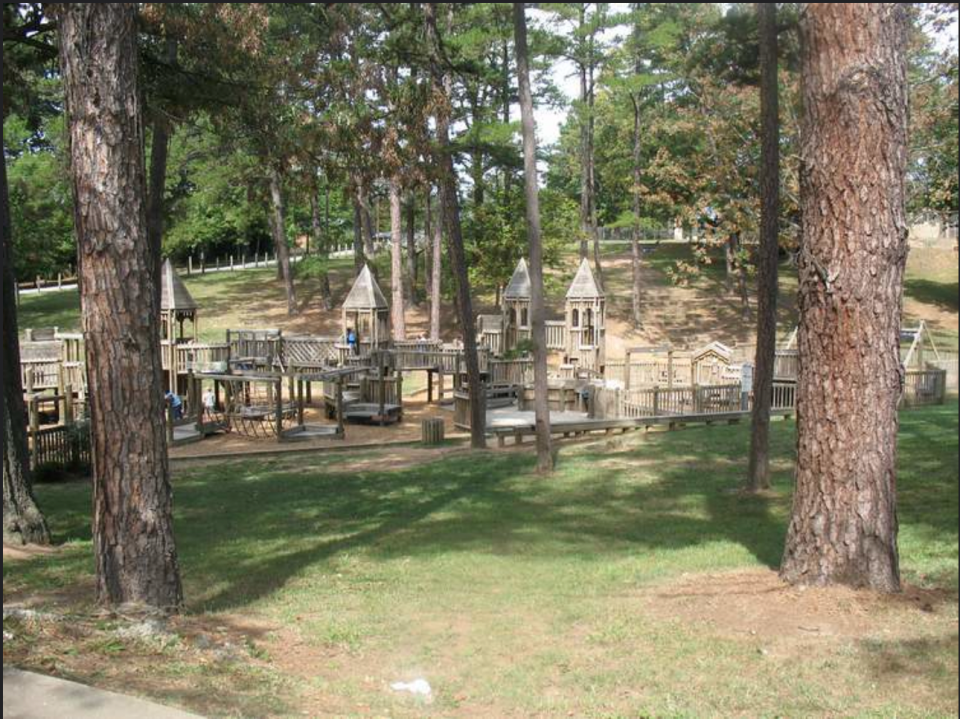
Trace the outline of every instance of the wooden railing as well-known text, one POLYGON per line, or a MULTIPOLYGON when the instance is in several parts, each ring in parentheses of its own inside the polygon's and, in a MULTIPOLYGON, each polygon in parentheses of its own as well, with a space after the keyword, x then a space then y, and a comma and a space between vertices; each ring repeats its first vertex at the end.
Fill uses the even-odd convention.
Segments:
POLYGON ((488 372, 490 383, 497 384, 527 385, 533 382, 533 359, 519 359, 517 360, 490 360, 488 372))
POLYGON ((86 377, 84 364, 80 362, 64 362, 57 360, 21 360, 22 381, 25 391, 60 390, 67 385, 71 386, 76 390, 80 390, 86 386, 86 377))
POLYGON ((636 419, 647 417, 711 414, 719 414, 740 411, 742 408, 741 385, 729 385, 703 386, 668 389, 659 388, 635 390, 623 390, 620 395, 619 417, 636 419))
POLYGON ((402 376, 397 375, 384 378, 366 376, 360 379, 360 402, 366 404, 375 404, 402 405, 402 376))
POLYGON ((333 337, 305 336, 286 336, 282 338, 281 349, 282 361, 286 367, 325 367, 338 365, 340 359, 339 338, 333 337))
POLYGON ((566 323, 562 321, 548 321, 546 324, 546 345, 548 350, 557 350, 562 351, 566 349, 566 323))
MULTIPOLYGON (((176 359, 177 365, 176 370, 178 374, 209 372, 226 372, 231 348, 226 344, 189 343, 176 346, 176 359)), ((164 362, 164 369, 168 370, 168 362, 164 362)), ((162 353, 165 361, 168 353, 162 353)))
POLYGON ((30 449, 31 465, 34 469, 41 468, 51 468, 68 469, 86 467, 91 463, 89 424, 84 422, 70 425, 51 426, 28 431, 28 441, 30 449))
POLYGON ((479 338, 479 345, 484 348, 490 351, 493 355, 498 356, 502 355, 503 351, 503 332, 498 329, 488 329, 481 332, 479 338))
POLYGON ((796 408, 797 388, 796 382, 773 381, 773 393, 771 409, 775 411, 782 410, 792 410, 796 408))
POLYGON ((789 380, 796 380, 799 373, 799 352, 796 350, 777 350, 775 355, 774 376, 776 379, 789 380))

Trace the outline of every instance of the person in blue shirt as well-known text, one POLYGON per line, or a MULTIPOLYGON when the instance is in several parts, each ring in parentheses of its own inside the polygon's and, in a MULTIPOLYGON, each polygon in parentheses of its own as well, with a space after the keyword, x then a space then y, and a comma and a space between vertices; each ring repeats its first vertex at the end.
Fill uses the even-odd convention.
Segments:
POLYGON ((166 391, 165 398, 169 403, 173 410, 173 416, 175 420, 182 419, 183 413, 183 406, 181 398, 175 393, 171 391, 166 391))
POLYGON ((349 347, 352 354, 358 354, 358 339, 356 334, 353 328, 348 328, 347 333, 347 343, 349 347))

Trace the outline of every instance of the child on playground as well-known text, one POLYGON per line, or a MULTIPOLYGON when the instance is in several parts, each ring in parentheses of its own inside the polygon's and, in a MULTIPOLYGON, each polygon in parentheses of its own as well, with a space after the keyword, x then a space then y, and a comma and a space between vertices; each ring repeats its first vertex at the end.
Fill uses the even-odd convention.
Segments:
POLYGON ((168 390, 165 395, 165 399, 170 405, 172 407, 174 420, 180 420, 183 416, 183 406, 181 398, 175 393, 168 390))
POLYGON ((346 337, 348 346, 350 350, 350 353, 354 355, 358 354, 358 339, 356 333, 353 328, 348 328, 346 337))
POLYGON ((213 389, 208 387, 204 393, 202 399, 202 403, 205 414, 212 416, 216 410, 216 398, 213 389))

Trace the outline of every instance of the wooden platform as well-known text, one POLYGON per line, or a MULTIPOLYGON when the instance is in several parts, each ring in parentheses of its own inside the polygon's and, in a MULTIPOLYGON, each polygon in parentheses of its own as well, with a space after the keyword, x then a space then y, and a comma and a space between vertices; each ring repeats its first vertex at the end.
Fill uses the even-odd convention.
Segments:
POLYGON ((377 404, 357 403, 345 407, 343 414, 344 420, 356 422, 369 422, 385 424, 390 424, 402 421, 403 411, 401 405, 388 404, 384 405, 381 412, 381 406, 377 404))
MULTIPOLYGON (((692 424, 702 424, 711 425, 717 423, 735 424, 751 419, 751 412, 731 412, 727 413, 659 416, 635 419, 587 419, 576 421, 561 421, 551 423, 551 434, 555 436, 560 435, 565 438, 578 437, 595 432, 612 433, 616 431, 627 432, 658 426, 666 426, 672 429, 692 424)), ((535 436, 536 430, 533 424, 526 423, 488 429, 488 434, 495 436, 500 447, 506 446, 506 439, 512 437, 515 444, 522 444, 526 437, 535 436)), ((790 417, 794 416, 794 411, 774 410, 771 416, 790 417)))
POLYGON ((329 439, 343 439, 344 435, 336 426, 313 424, 306 424, 283 432, 282 440, 285 442, 305 442, 314 440, 329 439))

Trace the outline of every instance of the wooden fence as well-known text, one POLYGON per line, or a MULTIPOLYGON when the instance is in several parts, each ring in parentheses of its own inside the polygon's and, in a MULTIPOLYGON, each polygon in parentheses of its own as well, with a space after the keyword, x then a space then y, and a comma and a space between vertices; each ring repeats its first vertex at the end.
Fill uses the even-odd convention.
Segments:
POLYGON ((83 422, 70 425, 51 426, 28 430, 28 438, 32 468, 36 470, 42 468, 69 469, 89 467, 91 463, 89 423, 83 422))
POLYGON ((942 369, 927 369, 925 370, 907 370, 905 377, 903 400, 903 404, 908 407, 944 404, 946 399, 947 385, 947 371, 942 369))

